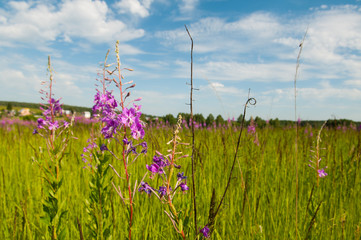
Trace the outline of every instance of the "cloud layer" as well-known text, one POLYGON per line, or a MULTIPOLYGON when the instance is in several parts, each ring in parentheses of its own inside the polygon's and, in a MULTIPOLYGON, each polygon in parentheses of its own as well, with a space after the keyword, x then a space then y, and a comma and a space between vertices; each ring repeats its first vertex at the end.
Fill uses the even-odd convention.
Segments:
MULTIPOLYGON (((360 106, 361 52, 361 8, 357 6, 344 5, 331 7, 324 5, 320 8, 311 10, 309 14, 292 18, 265 12, 257 12, 243 16, 235 20, 229 20, 225 18, 203 18, 189 25, 193 37, 196 41, 195 52, 198 57, 195 61, 195 75, 199 80, 204 79, 224 86, 218 90, 222 94, 228 89, 229 94, 234 93, 235 82, 239 82, 238 86, 248 86, 258 93, 260 98, 265 99, 271 95, 273 99, 287 99, 291 102, 294 97, 292 88, 295 76, 296 60, 299 49, 299 44, 307 29, 307 36, 303 46, 300 71, 298 78, 298 95, 300 101, 309 99, 333 102, 334 97, 340 100, 335 104, 348 102, 354 106, 360 106), (327 87, 320 84, 327 82, 327 87)), ((163 45, 168 48, 172 47, 179 52, 189 52, 189 43, 183 28, 173 30, 157 32, 156 36, 163 41, 163 45)))
POLYGON ((74 40, 83 39, 92 43, 101 43, 119 40, 123 42, 129 41, 144 36, 144 29, 136 29, 129 27, 124 23, 112 17, 112 13, 105 1, 77 0, 66 0, 54 5, 44 3, 11 1, 6 5, 6 9, 2 9, 2 16, 0 20, 0 46, 16 46, 17 44, 41 46, 57 41, 71 42, 74 40))
MULTIPOLYGON (((93 85, 85 86, 94 75, 89 73, 92 66, 82 61, 88 56, 101 61, 104 56, 99 54, 98 49, 106 49, 114 44, 115 40, 120 40, 120 49, 123 61, 137 70, 130 77, 138 83, 137 92, 152 104, 145 103, 147 112, 162 115, 173 109, 173 115, 179 111, 180 105, 175 103, 182 97, 186 98, 181 104, 187 102, 186 95, 190 64, 189 58, 190 42, 182 23, 187 23, 194 40, 194 78, 201 91, 196 96, 200 111, 205 114, 222 112, 232 115, 238 115, 239 105, 234 103, 234 99, 246 98, 250 87, 252 96, 258 98, 257 115, 266 118, 270 116, 269 107, 274 111, 273 117, 292 119, 294 114, 283 109, 293 109, 293 87, 299 44, 307 29, 307 35, 303 47, 297 84, 300 114, 309 119, 326 119, 337 109, 360 108, 361 98, 361 8, 357 5, 341 5, 335 6, 321 5, 311 8, 302 14, 286 13, 282 14, 266 11, 259 11, 230 15, 226 12, 209 12, 201 10, 202 2, 198 0, 180 0, 173 2, 162 0, 124 0, 114 1, 84 0, 49 1, 8 1, 0 10, 0 50, 3 56, 0 62, 0 82, 8 89, 22 89, 23 100, 32 95, 46 72, 37 70, 37 66, 45 63, 41 60, 51 53, 54 57, 58 67, 61 91, 78 97, 76 102, 91 104, 91 99, 86 100, 93 85), (177 107, 165 106, 164 99, 172 99, 172 104, 177 107), (312 106, 314 110, 303 110, 301 106, 312 106), (214 110, 209 107, 211 101, 214 110), (14 78, 18 81, 8 81, 14 78)), ((361 120, 354 112, 349 116, 361 120)), ((13 90, 4 91, 4 96, 13 90)))

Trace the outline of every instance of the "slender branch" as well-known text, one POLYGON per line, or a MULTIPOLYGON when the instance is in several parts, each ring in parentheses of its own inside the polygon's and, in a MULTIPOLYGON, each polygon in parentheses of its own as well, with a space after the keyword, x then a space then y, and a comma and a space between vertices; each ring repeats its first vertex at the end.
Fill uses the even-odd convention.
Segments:
POLYGON ((309 224, 308 230, 306 234, 305 240, 308 239, 309 234, 313 225, 315 221, 316 216, 319 210, 322 203, 322 201, 321 201, 318 206, 309 224))
POLYGON ((192 152, 191 156, 192 168, 192 194, 194 210, 194 218, 195 232, 196 234, 198 230, 197 223, 197 216, 196 197, 196 192, 194 174, 194 162, 195 142, 194 124, 193 119, 193 40, 189 31, 186 25, 185 26, 186 30, 191 41, 191 82, 190 101, 190 117, 191 121, 192 139, 192 152))
POLYGON ((80 239, 80 240, 84 240, 82 229, 79 219, 78 217, 77 219, 77 223, 79 231, 80 239))
POLYGON ((231 169, 229 175, 227 184, 225 190, 218 206, 214 214, 213 220, 215 218, 218 213, 221 206, 223 202, 231 181, 232 175, 237 157, 241 139, 242 134, 244 126, 245 117, 246 113, 246 109, 248 104, 255 105, 256 103, 256 99, 254 98, 248 98, 248 99, 244 107, 244 111, 241 126, 241 128, 237 143, 236 150, 233 161, 231 169))
POLYGON ((296 64, 296 70, 294 80, 294 107, 296 130, 295 148, 296 174, 296 198, 295 203, 296 207, 295 222, 295 230, 296 240, 298 239, 298 227, 297 229, 298 223, 298 130, 297 111, 297 89, 296 84, 298 75, 298 71, 300 64, 300 58, 303 47, 303 44, 305 40, 308 30, 308 28, 307 28, 303 38, 299 46, 299 51, 296 64))

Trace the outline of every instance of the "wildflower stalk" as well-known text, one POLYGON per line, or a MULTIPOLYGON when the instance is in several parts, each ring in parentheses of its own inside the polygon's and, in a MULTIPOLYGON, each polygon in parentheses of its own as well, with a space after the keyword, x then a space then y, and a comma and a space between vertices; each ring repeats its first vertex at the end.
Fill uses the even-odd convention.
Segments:
MULTIPOLYGON (((62 209, 64 204, 60 202, 60 191, 63 181, 63 177, 61 173, 61 164, 62 160, 66 155, 66 150, 69 140, 72 135, 69 127, 72 126, 73 118, 70 124, 64 120, 63 125, 59 125, 59 121, 55 119, 56 114, 62 115, 62 109, 59 100, 54 100, 52 91, 53 85, 53 70, 51 66, 50 55, 48 58, 48 71, 50 76, 49 79, 48 90, 41 90, 40 93, 46 96, 41 98, 48 103, 42 108, 45 119, 41 118, 37 120, 38 125, 37 126, 33 133, 39 135, 45 140, 47 151, 47 156, 40 147, 38 151, 33 147, 36 155, 34 159, 42 171, 44 180, 43 191, 46 194, 43 197, 43 210, 45 215, 41 218, 47 226, 48 233, 51 239, 66 239, 67 231, 66 225, 62 223, 66 217, 67 211, 62 209)), ((47 83, 42 82, 42 86, 47 83)))
MULTIPOLYGON (((168 200, 168 204, 175 218, 176 224, 177 222, 179 226, 179 221, 178 214, 173 204, 172 199, 173 201, 170 188, 170 182, 172 178, 174 170, 175 159, 176 149, 178 142, 177 143, 178 138, 180 140, 178 136, 181 121, 181 117, 180 116, 176 128, 173 134, 172 145, 171 159, 170 168, 167 185, 167 192, 168 200)), ((183 239, 185 239, 185 235, 183 229, 179 229, 178 227, 178 230, 181 235, 183 239)))
MULTIPOLYGON (((123 160, 128 188, 129 200, 130 213, 129 220, 129 240, 131 239, 131 230, 133 218, 133 202, 132 193, 129 176, 128 171, 128 169, 126 159, 126 146, 123 144, 122 158, 123 160)), ((121 73, 120 63, 119 50, 119 41, 117 41, 116 44, 116 49, 115 51, 117 60, 118 80, 119 81, 115 80, 117 86, 118 86, 120 93, 120 97, 121 101, 120 101, 122 112, 124 109, 124 102, 122 85, 122 81, 123 77, 121 73)), ((127 131, 125 126, 123 126, 123 139, 125 139, 127 135, 127 131)))
MULTIPOLYGON (((84 148, 82 156, 83 161, 88 164, 83 168, 89 170, 90 176, 89 186, 90 192, 88 198, 85 200, 88 217, 86 223, 89 234, 88 238, 101 240, 106 239, 112 239, 112 234, 113 222, 109 218, 111 210, 111 205, 110 201, 111 197, 110 189, 111 189, 110 183, 112 178, 109 172, 110 167, 109 163, 111 155, 105 151, 107 142, 101 138, 101 129, 105 127, 105 123, 100 121, 101 119, 99 115, 95 115, 95 119, 99 121, 92 124, 91 131, 91 135, 88 141, 89 145, 84 148)), ((102 96, 105 96, 106 90, 106 81, 107 61, 109 50, 108 51, 105 58, 103 69, 102 78, 100 81, 102 86, 102 96)))
MULTIPOLYGON (((94 101, 93 112, 101 120, 101 133, 103 136, 105 141, 101 141, 101 151, 107 151, 116 159, 123 163, 126 181, 126 187, 129 197, 125 199, 121 189, 117 187, 112 181, 112 183, 119 196, 121 197, 124 204, 126 204, 129 212, 128 219, 128 239, 131 239, 132 235, 134 192, 131 187, 132 185, 130 180, 129 165, 135 161, 139 154, 144 154, 147 152, 147 146, 146 142, 133 145, 133 140, 138 140, 143 138, 145 133, 143 128, 144 124, 140 119, 142 113, 140 111, 141 106, 133 104, 135 107, 127 107, 125 100, 130 96, 130 92, 128 89, 132 88, 136 85, 134 83, 123 90, 123 86, 132 83, 132 81, 125 83, 122 82, 123 77, 120 66, 119 49, 119 41, 117 41, 115 50, 117 62, 116 67, 113 71, 107 70, 111 65, 105 63, 108 57, 109 51, 106 56, 104 66, 102 83, 103 87, 102 91, 97 90, 94 101), (119 101, 116 100, 111 91, 106 90, 107 85, 113 83, 119 89, 120 97, 119 101), (123 145, 114 149, 120 149, 119 157, 117 156, 118 152, 112 152, 106 145, 112 144, 111 140, 114 140, 113 143, 123 145), (134 156, 133 160, 129 163, 129 157, 134 156), (141 147, 142 149, 140 153, 137 152, 137 151, 141 147), (116 77, 112 77, 114 73, 116 77)), ((116 175, 120 178, 119 174, 113 166, 108 163, 108 168, 112 168, 116 175)), ((139 101, 140 98, 132 101, 139 101)), ((131 69, 125 69, 131 71, 131 69)))
POLYGON ((320 163, 322 159, 320 154, 320 150, 321 134, 322 131, 327 122, 326 120, 321 127, 318 133, 316 143, 316 147, 315 151, 311 150, 311 152, 314 152, 314 161, 310 160, 311 165, 310 163, 308 166, 314 169, 316 173, 317 181, 317 187, 319 187, 319 179, 324 177, 328 175, 324 170, 327 166, 326 167, 321 169, 320 164, 320 163))
MULTIPOLYGON (((322 125, 320 130, 319 131, 317 138, 316 151, 316 156, 317 162, 316 167, 317 173, 320 171, 320 159, 321 161, 320 150, 321 134, 322 131, 327 122, 326 120, 323 125, 322 125)), ((317 182, 317 186, 319 186, 319 180, 320 176, 319 175, 321 174, 317 174, 317 182)))
POLYGON ((146 168, 152 173, 151 178, 157 175, 163 180, 161 185, 158 190, 152 187, 147 183, 143 181, 141 183, 141 187, 137 190, 141 192, 146 192, 149 196, 153 193, 162 203, 167 205, 169 212, 165 211, 177 233, 184 239, 186 239, 186 234, 184 229, 188 227, 189 217, 187 211, 183 212, 177 210, 173 203, 173 200, 179 188, 183 193, 189 189, 187 185, 185 180, 187 177, 182 173, 177 173, 177 180, 172 190, 171 185, 173 181, 175 173, 174 174, 175 169, 179 169, 181 166, 176 164, 178 160, 189 156, 185 155, 178 157, 177 156, 183 153, 177 151, 177 146, 182 145, 180 144, 187 145, 184 143, 180 143, 181 139, 178 135, 181 127, 182 119, 181 114, 179 116, 176 127, 173 133, 173 138, 166 144, 172 144, 171 150, 168 150, 169 154, 165 156, 158 152, 156 154, 153 158, 153 165, 146 165, 146 168))

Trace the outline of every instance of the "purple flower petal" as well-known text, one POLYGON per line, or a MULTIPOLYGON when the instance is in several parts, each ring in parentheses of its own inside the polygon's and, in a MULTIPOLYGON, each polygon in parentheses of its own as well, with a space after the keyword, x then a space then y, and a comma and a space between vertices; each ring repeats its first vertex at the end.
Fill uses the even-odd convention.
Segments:
POLYGON ((207 225, 199 231, 202 233, 205 238, 209 238, 210 236, 210 230, 207 225))
POLYGON ((325 169, 319 169, 318 171, 317 169, 319 177, 323 178, 327 176, 328 174, 323 170, 325 169))

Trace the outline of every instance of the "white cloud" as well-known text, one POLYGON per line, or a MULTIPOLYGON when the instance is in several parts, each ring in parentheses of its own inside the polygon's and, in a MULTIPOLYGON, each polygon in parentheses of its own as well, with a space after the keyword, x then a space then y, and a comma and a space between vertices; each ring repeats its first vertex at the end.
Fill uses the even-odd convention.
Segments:
POLYGON ((70 97, 78 97, 84 94, 83 90, 78 86, 79 83, 78 76, 74 75, 70 73, 66 74, 67 73, 60 73, 56 75, 56 87, 55 91, 57 94, 57 96, 61 96, 62 98, 66 99, 70 97))
POLYGON ((147 17, 151 14, 149 12, 151 4, 154 1, 152 0, 145 0, 141 1, 135 0, 121 0, 115 4, 115 5, 117 9, 118 7, 119 13, 125 14, 123 13, 128 13, 130 12, 132 14, 137 15, 143 18, 147 17))
MULTIPOLYGON (((282 32, 284 27, 282 25, 276 17, 268 13, 255 13, 248 16, 243 17, 236 21, 228 22, 225 19, 212 17, 200 19, 200 20, 189 25, 189 29, 195 42, 195 46, 194 51, 202 53, 223 52, 227 54, 231 52, 236 53, 245 53, 255 50, 260 46, 264 47, 267 44, 271 45, 273 39, 276 39, 282 32)), ((159 32, 155 35, 162 39, 164 44, 168 46, 174 46, 177 50, 184 51, 189 51, 189 40, 183 27, 179 29, 159 32)))
MULTIPOLYGON (((317 87, 305 87, 297 88, 297 97, 298 101, 302 101, 310 103, 311 102, 316 103, 319 101, 327 102, 328 100, 330 104, 335 102, 335 101, 339 104, 343 104, 344 102, 351 101, 357 101, 361 100, 361 89, 353 88, 342 88, 333 86, 328 82, 323 82, 317 87)), ((294 88, 284 88, 282 89, 276 89, 262 92, 261 95, 262 97, 273 96, 277 102, 286 100, 292 102, 294 99, 294 88)))
POLYGON ((0 24, 6 24, 7 20, 7 18, 3 16, 0 15, 0 24))
POLYGON ((297 90, 299 98, 300 97, 306 99, 322 100, 326 100, 332 98, 336 98, 340 100, 343 99, 357 100, 361 100, 361 91, 360 89, 352 88, 337 88, 329 86, 330 87, 317 89, 318 88, 305 88, 299 89, 297 90))
MULTIPOLYGON (((347 81, 361 80, 361 8, 356 6, 346 6, 323 6, 306 15, 295 18, 289 18, 289 16, 278 16, 265 12, 258 12, 243 16, 237 20, 231 22, 225 18, 204 18, 188 26, 194 40, 195 64, 195 76, 207 77, 215 81, 229 80, 240 81, 258 81, 269 82, 274 81, 278 82, 293 81, 297 55, 299 50, 298 46, 308 26, 308 32, 301 57, 301 63, 299 80, 311 80, 316 81, 320 80, 347 81)), ((157 32, 156 35, 166 47, 172 48, 176 51, 189 52, 189 39, 184 29, 180 28, 174 30, 157 32)))
POLYGON ((228 94, 236 94, 240 95, 242 92, 243 91, 234 87, 228 87, 221 83, 217 82, 210 82, 207 86, 203 87, 201 86, 200 90, 202 91, 206 90, 207 91, 211 89, 215 92, 215 94, 221 93, 228 94))
POLYGON ((357 80, 349 80, 345 81, 345 84, 348 85, 357 87, 361 87, 361 79, 357 80))
POLYGON ((144 29, 134 29, 129 27, 124 23, 118 20, 111 18, 112 13, 105 1, 79 0, 65 0, 56 6, 37 2, 25 3, 27 2, 16 2, 12 1, 8 3, 8 10, 5 15, 0 20, 0 44, 4 46, 11 46, 15 43, 29 44, 37 46, 41 46, 62 39, 67 42, 71 42, 74 39, 85 39, 90 42, 95 43, 100 43, 113 42, 118 39, 123 42, 142 37, 144 34, 144 29))
MULTIPOLYGON (((10 56, 4 56, 0 61, 0 84, 5 87, 3 91, 1 91, 1 99, 14 101, 37 102, 41 102, 41 95, 38 90, 45 88, 41 85, 42 81, 48 82, 49 76, 47 72, 46 59, 35 57, 31 58, 18 54, 14 54, 10 56)), ((96 64, 93 66, 79 65, 62 61, 52 57, 52 65, 54 68, 54 79, 53 92, 56 98, 62 97, 62 102, 75 105, 86 106, 90 106, 92 103, 92 97, 96 74, 96 64)))
POLYGON ((30 5, 31 4, 23 1, 11 1, 10 0, 9 5, 16 10, 20 11, 24 11, 29 9, 30 5))
POLYGON ((184 112, 188 111, 189 107, 185 103, 189 100, 189 95, 185 93, 178 93, 176 92, 172 93, 173 89, 172 90, 167 92, 167 93, 159 91, 145 90, 135 90, 131 93, 135 98, 141 96, 142 100, 138 103, 142 105, 142 111, 149 114, 165 115, 171 113, 175 115, 180 112, 184 112))
POLYGON ((195 10, 196 7, 199 1, 200 0, 180 0, 179 7, 181 13, 184 14, 188 14, 195 10))
POLYGON ((281 63, 274 62, 274 63, 261 64, 255 63, 256 64, 233 62, 219 62, 214 61, 208 62, 195 66, 197 76, 205 76, 211 80, 223 81, 227 80, 236 81, 242 81, 265 82, 286 82, 293 81, 293 79, 295 68, 295 64, 281 63))
POLYGON ((354 51, 361 51, 361 13, 358 8, 345 6, 341 7, 334 7, 329 10, 320 11, 316 11, 310 20, 309 19, 310 24, 306 41, 307 49, 306 47, 304 57, 308 59, 313 59, 313 61, 332 63, 337 63, 344 59, 344 57, 348 57, 352 55, 354 51))
POLYGON ((267 38, 272 38, 280 34, 283 29, 282 25, 277 17, 269 13, 263 12, 257 12, 238 20, 239 21, 231 22, 224 25, 225 31, 229 31, 238 34, 242 34, 253 37, 256 36, 263 39, 267 38))
POLYGON ((6 99, 16 101, 29 101, 28 99, 35 95, 36 96, 40 87, 40 78, 34 73, 28 72, 22 69, 4 68, 0 68, 0 83, 2 86, 6 86, 6 91, 2 91, 1 95, 1 99, 6 99), (36 85, 39 87, 36 89, 36 85))

